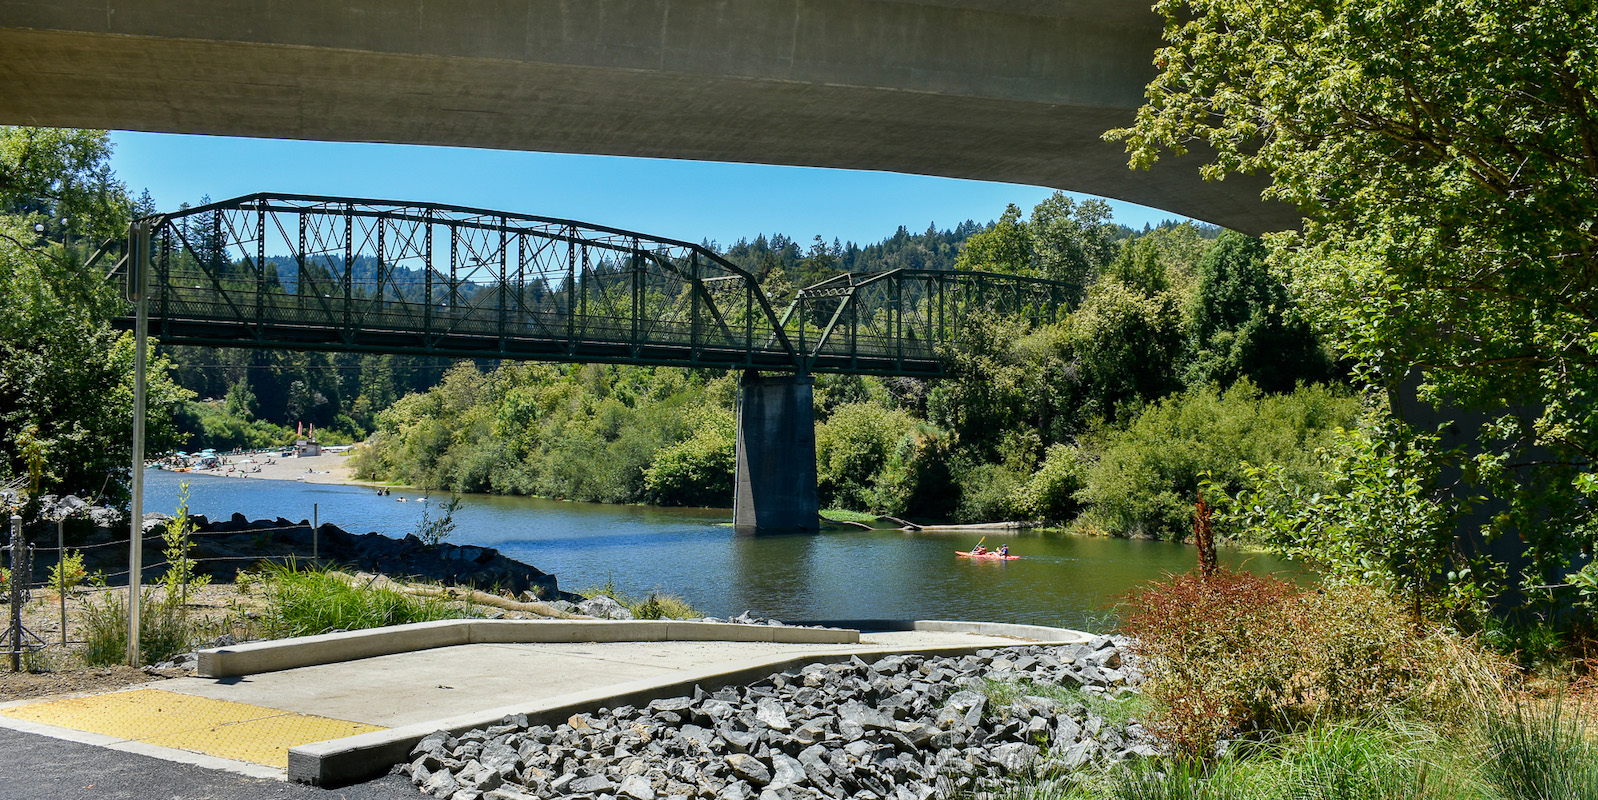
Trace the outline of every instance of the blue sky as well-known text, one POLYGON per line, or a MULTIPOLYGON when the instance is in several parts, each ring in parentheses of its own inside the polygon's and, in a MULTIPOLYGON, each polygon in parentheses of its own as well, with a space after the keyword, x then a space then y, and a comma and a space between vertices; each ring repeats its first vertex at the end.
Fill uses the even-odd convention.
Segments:
MULTIPOLYGON (((1027 211, 1053 191, 1046 188, 878 172, 417 146, 314 142, 125 132, 112 132, 114 169, 135 195, 148 188, 160 210, 173 210, 181 203, 197 204, 204 195, 218 200, 259 191, 337 195, 446 203, 572 219, 696 242, 709 239, 727 246, 739 238, 781 232, 807 244, 816 235, 864 244, 890 237, 901 224, 918 233, 934 222, 942 230, 970 218, 983 224, 998 217, 1009 202, 1027 211)), ((1139 228, 1177 215, 1112 200, 1116 222, 1139 228)))

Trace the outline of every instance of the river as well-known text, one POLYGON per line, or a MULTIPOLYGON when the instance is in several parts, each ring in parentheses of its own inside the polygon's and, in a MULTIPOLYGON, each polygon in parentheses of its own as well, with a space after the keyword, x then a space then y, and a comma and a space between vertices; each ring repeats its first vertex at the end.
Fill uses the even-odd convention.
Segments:
MULTIPOLYGON (((1020 559, 1001 563, 957 558, 953 551, 975 545, 976 536, 856 530, 810 534, 748 536, 733 533, 730 510, 665 508, 578 503, 469 494, 454 515, 456 527, 448 542, 494 547, 509 556, 556 575, 563 590, 579 591, 608 583, 635 597, 657 590, 682 596, 707 614, 725 617, 747 611, 781 619, 960 619, 1057 625, 1093 630, 1113 627, 1115 598, 1141 582, 1190 569, 1196 560, 1193 547, 1172 543, 1040 533, 987 536, 990 548, 1005 542, 1020 559)), ((374 531, 398 537, 415 530, 425 507, 415 491, 383 497, 364 487, 218 477, 149 470, 145 482, 145 510, 172 513, 181 480, 190 483, 190 512, 221 520, 238 511, 249 518, 309 519, 315 503, 319 519, 355 533, 374 531)), ((1269 556, 1221 548, 1220 561, 1259 572, 1300 573, 1296 565, 1269 556)))

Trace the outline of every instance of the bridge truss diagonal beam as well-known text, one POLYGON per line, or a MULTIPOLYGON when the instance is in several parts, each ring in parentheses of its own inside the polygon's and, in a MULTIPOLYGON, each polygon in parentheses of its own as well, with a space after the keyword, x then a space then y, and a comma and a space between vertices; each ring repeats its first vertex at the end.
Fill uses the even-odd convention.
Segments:
MULTIPOLYGON (((799 291, 779 317, 756 277, 703 246, 583 222, 446 205, 351 198, 261 193, 146 218, 148 259, 124 259, 123 264, 148 263, 149 332, 169 344, 436 355, 449 357, 644 364, 800 373, 833 372, 934 377, 943 373, 939 347, 953 340, 971 314, 1000 314, 1035 322, 1052 321, 1071 301, 1068 286, 1030 278, 971 272, 910 270, 840 275, 799 291)), ((131 282, 131 268, 116 273, 131 282)))

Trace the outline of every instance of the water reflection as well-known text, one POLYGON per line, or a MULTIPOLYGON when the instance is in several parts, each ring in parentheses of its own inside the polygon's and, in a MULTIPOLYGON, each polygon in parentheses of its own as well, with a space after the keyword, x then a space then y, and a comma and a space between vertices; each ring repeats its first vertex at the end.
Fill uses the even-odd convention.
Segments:
MULTIPOLYGON (((450 542, 489 546, 558 576, 562 588, 576 591, 608 583, 635 596, 657 589, 681 595, 711 615, 728 616, 746 611, 788 619, 910 618, 977 619, 1103 628, 1113 600, 1141 582, 1193 567, 1193 548, 1173 543, 1037 534, 988 536, 989 547, 1006 541, 1021 559, 1004 562, 957 558, 953 551, 969 549, 976 536, 855 530, 808 535, 737 536, 730 527, 730 511, 601 505, 478 495, 464 497, 450 542)), ((381 496, 367 488, 151 472, 146 477, 146 509, 171 513, 181 478, 191 483, 191 510, 216 518, 239 512, 250 518, 308 519, 316 502, 320 519, 355 532, 375 531, 398 537, 417 528, 425 505, 381 496)), ((1278 559, 1222 548, 1222 562, 1256 571, 1298 573, 1294 566, 1278 559)))

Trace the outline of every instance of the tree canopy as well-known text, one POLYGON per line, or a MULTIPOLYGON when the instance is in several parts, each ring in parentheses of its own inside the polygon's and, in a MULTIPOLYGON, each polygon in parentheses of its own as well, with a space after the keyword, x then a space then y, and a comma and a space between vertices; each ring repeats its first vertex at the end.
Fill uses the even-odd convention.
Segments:
POLYGON ((1447 0, 1387 0, 1342 4, 1286 0, 1159 0, 1168 45, 1155 56, 1159 72, 1132 127, 1106 134, 1126 141, 1134 168, 1148 165, 1166 152, 1202 151, 1206 178, 1260 172, 1273 178, 1266 196, 1295 204, 1304 213, 1302 228, 1270 236, 1272 263, 1288 277, 1305 310, 1372 383, 1394 389, 1407 380, 1419 386, 1419 397, 1447 408, 1476 408, 1492 417, 1479 431, 1484 450, 1463 468, 1509 504, 1493 525, 1531 541, 1535 571, 1546 575, 1579 546, 1595 542, 1598 483, 1591 460, 1598 445, 1597 369, 1598 318, 1598 5, 1576 2, 1496 4, 1447 0))
MULTIPOLYGON (((0 316, 0 477, 25 476, 42 492, 75 492, 119 501, 126 497, 132 422, 132 335, 111 330, 109 319, 116 307, 115 287, 85 261, 103 238, 125 231, 132 205, 109 169, 110 149, 105 132, 0 127, 0 297, 6 298, 6 313, 0 316)), ((188 394, 165 379, 166 366, 159 359, 151 361, 146 438, 153 453, 167 447, 173 438, 173 408, 188 394)))

